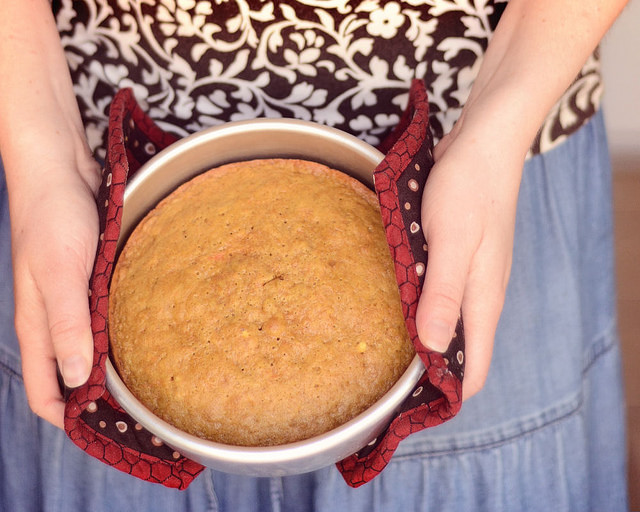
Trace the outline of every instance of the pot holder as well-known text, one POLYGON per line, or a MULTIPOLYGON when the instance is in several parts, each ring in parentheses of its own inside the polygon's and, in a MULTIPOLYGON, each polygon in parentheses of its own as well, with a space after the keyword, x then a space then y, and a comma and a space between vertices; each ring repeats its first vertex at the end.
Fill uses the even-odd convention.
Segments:
MULTIPOLYGON (((107 464, 141 479, 184 490, 205 467, 173 450, 139 424, 123 410, 106 389, 106 362, 109 350, 108 331, 108 291, 120 228, 124 190, 128 178, 157 152, 175 142, 177 138, 159 129, 137 104, 131 89, 123 89, 114 96, 110 112, 107 157, 97 201, 101 233, 90 284, 90 310, 95 349, 92 372, 86 384, 78 388, 66 389, 65 430, 72 441, 89 454, 107 464)), ((432 151, 433 141, 428 122, 428 101, 423 81, 415 80, 411 86, 409 106, 399 124, 381 147, 386 156, 374 172, 375 184, 390 250, 394 262, 404 315, 411 339, 425 367, 425 372, 384 432, 360 451, 336 464, 348 485, 357 487, 371 480, 384 469, 402 439, 425 428, 439 424, 454 416, 460 408, 464 360, 464 335, 460 319, 452 343, 444 354, 426 350, 418 339, 415 321, 415 314, 427 264, 427 247, 420 225, 420 206, 423 187, 433 162, 432 151)))

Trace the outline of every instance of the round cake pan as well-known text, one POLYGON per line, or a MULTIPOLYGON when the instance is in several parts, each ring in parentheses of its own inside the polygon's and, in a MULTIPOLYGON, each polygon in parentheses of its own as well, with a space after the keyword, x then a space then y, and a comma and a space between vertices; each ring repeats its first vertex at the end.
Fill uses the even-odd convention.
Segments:
MULTIPOLYGON (((373 171, 383 157, 379 151, 357 138, 336 129, 305 121, 258 119, 251 121, 234 122, 204 130, 183 139, 160 152, 147 162, 129 182, 125 190, 122 229, 118 243, 121 247, 137 223, 163 198, 183 183, 202 172, 225 163, 261 158, 298 158, 319 162, 349 174, 373 188, 373 171)), ((177 429, 156 416, 137 400, 124 384, 111 362, 107 361, 107 386, 111 394, 133 418, 168 445, 184 455, 204 465, 221 471, 252 476, 279 476, 304 473, 330 465, 356 452, 377 437, 393 417, 402 402, 411 392, 425 369, 417 355, 400 379, 378 402, 349 422, 327 433, 302 441, 285 445, 266 447, 242 447, 225 445, 195 437, 177 429)))

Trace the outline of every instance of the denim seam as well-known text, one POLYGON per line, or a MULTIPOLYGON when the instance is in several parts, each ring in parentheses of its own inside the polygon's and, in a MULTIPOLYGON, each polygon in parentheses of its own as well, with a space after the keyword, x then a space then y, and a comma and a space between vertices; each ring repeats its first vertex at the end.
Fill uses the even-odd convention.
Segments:
POLYGON ((479 452, 499 448, 516 440, 532 435, 537 432, 567 419, 579 412, 582 407, 583 403, 582 393, 579 393, 575 398, 567 403, 573 402, 571 409, 536 426, 505 437, 499 440, 483 443, 473 446, 468 445, 455 448, 428 450, 399 456, 392 458, 391 463, 418 458, 427 458, 438 457, 446 455, 479 452))
POLYGON ((19 379, 20 381, 24 381, 22 375, 17 371, 14 368, 8 360, 9 358, 5 359, 6 353, 5 355, 1 349, 0 352, 0 370, 12 377, 19 379))
MULTIPOLYGON (((467 444, 463 446, 437 449, 426 449, 407 454, 398 454, 391 459, 390 464, 397 462, 419 458, 432 458, 455 454, 479 452, 502 447, 518 439, 530 436, 546 428, 562 422, 577 414, 582 410, 584 403, 583 389, 564 402, 548 409, 536 417, 551 416, 546 420, 539 424, 504 437, 498 440, 484 442, 474 445, 467 444)), ((615 321, 613 327, 591 344, 587 354, 586 363, 582 372, 583 383, 596 361, 611 351, 616 346, 613 334, 615 327, 615 321)), ((533 420, 531 418, 520 423, 533 420)))
POLYGON ((616 345, 618 340, 617 329, 617 319, 614 317, 605 331, 592 342, 584 353, 585 354, 582 375, 584 379, 598 359, 612 349, 616 345))
POLYGON ((205 494, 207 499, 206 508, 206 512, 220 512, 220 504, 219 504, 215 489, 215 484, 213 480, 213 476, 211 472, 208 468, 205 468, 205 471, 198 476, 198 479, 203 481, 203 491, 205 494))

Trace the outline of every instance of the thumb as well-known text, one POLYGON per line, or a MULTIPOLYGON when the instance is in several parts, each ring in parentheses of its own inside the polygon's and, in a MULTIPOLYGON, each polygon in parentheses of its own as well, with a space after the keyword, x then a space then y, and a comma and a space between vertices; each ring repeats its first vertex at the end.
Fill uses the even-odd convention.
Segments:
POLYGON ((82 265, 73 264, 73 258, 62 260, 54 272, 48 272, 40 286, 47 315, 48 326, 53 347, 60 371, 67 387, 76 387, 85 383, 89 376, 93 360, 93 338, 91 329, 88 296, 88 277, 82 265))
POLYGON ((469 266, 468 260, 463 258, 459 249, 451 242, 443 239, 432 241, 429 246, 428 264, 423 289, 419 301, 416 314, 416 325, 419 338, 425 347, 438 352, 445 352, 451 341, 460 315, 461 307, 469 266))

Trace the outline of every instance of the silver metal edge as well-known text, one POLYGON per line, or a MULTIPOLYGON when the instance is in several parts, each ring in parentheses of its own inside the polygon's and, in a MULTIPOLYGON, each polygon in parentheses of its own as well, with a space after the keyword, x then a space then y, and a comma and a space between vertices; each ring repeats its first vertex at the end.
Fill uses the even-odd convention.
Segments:
POLYGON ((350 421, 322 435, 291 444, 268 447, 252 447, 232 446, 205 440, 183 432, 157 417, 135 398, 121 380, 111 362, 107 359, 107 387, 114 398, 138 422, 164 442, 182 454, 206 466, 223 471, 254 476, 280 476, 307 472, 333 464, 363 448, 362 437, 372 442, 387 425, 395 412, 396 407, 407 397, 425 370, 417 354, 402 377, 378 402, 350 421), (386 410, 385 403, 395 403, 394 410, 386 410), (349 438, 356 442, 345 443, 349 438))

